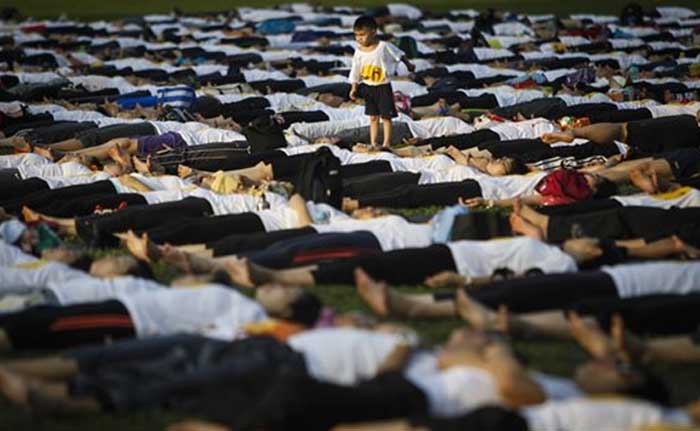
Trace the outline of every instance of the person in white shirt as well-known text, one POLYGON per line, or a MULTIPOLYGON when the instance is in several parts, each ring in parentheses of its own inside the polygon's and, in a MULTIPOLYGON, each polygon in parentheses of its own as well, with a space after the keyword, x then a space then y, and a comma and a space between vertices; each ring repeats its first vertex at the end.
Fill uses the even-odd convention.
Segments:
POLYGON ((131 277, 102 280, 88 276, 66 280, 60 283, 47 283, 46 288, 52 291, 58 305, 46 305, 6 314, 0 320, 0 350, 14 350, 61 349, 88 344, 100 344, 113 339, 189 333, 227 340, 246 337, 246 325, 268 319, 268 314, 308 325, 315 323, 320 311, 320 301, 312 294, 300 288, 268 287, 256 291, 256 301, 229 287, 213 284, 198 286, 168 287, 155 282, 131 277))
POLYGON ((370 146, 376 146, 379 132, 379 118, 382 117, 383 129, 383 146, 387 148, 391 146, 392 124, 392 118, 397 116, 394 101, 394 96, 389 77, 395 73, 396 66, 400 61, 405 63, 410 72, 415 70, 415 66, 395 47, 388 43, 377 39, 377 24, 373 17, 363 16, 356 20, 353 29, 358 46, 354 56, 350 73, 350 81, 352 85, 350 92, 350 99, 356 101, 360 83, 365 84, 361 95, 365 100, 365 114, 370 117, 370 146))
POLYGON ((486 241, 458 241, 446 244, 435 244, 425 248, 414 248, 395 250, 375 255, 361 256, 291 269, 274 270, 257 265, 246 259, 228 259, 223 263, 233 281, 244 286, 252 286, 272 282, 294 285, 340 284, 352 284, 354 280, 353 271, 359 267, 379 278, 395 284, 422 284, 428 277, 445 272, 458 273, 463 279, 472 280, 488 279, 495 274, 506 271, 521 274, 528 272, 568 272, 577 270, 577 262, 584 262, 599 256, 597 248, 580 241, 569 241, 564 250, 536 241, 520 238, 486 241))

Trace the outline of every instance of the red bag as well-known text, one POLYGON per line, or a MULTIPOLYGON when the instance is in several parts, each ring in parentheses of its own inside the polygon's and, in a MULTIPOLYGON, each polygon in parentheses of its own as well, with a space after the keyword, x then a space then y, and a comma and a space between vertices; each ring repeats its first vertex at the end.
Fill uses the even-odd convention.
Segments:
POLYGON ((586 179, 584 174, 577 171, 562 168, 553 171, 548 175, 542 179, 536 187, 536 191, 544 197, 543 205, 560 205, 590 199, 593 193, 586 179))

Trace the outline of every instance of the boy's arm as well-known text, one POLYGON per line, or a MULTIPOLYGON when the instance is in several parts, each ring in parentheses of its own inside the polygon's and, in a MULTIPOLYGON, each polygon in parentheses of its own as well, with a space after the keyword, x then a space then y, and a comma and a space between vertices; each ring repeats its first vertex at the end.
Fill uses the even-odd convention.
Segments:
POLYGON ((357 97, 357 90, 360 80, 360 68, 358 63, 358 59, 354 55, 351 68, 349 76, 349 80, 351 84, 351 89, 349 95, 350 100, 356 101, 357 97))
POLYGON ((410 61, 406 55, 403 55, 400 60, 402 62, 405 64, 409 71, 410 72, 415 72, 416 68, 415 64, 414 64, 410 61))
POLYGON ((351 85, 351 89, 349 95, 350 100, 355 101, 357 100, 357 92, 358 84, 357 82, 353 82, 351 85))

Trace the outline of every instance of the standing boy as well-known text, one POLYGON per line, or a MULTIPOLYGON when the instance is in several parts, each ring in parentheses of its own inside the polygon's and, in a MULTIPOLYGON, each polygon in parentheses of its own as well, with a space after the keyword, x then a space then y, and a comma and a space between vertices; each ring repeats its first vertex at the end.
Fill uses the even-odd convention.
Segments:
POLYGON ((416 68, 397 47, 390 43, 381 41, 377 37, 377 25, 374 19, 368 16, 361 16, 354 23, 353 30, 358 47, 354 54, 350 77, 352 87, 349 95, 351 100, 356 100, 359 83, 365 84, 361 95, 365 101, 365 114, 370 116, 370 144, 376 148, 380 116, 383 124, 383 147, 388 148, 391 142, 392 120, 397 114, 394 102, 393 92, 389 76, 396 74, 396 68, 399 62, 405 63, 409 71, 413 72, 416 68))

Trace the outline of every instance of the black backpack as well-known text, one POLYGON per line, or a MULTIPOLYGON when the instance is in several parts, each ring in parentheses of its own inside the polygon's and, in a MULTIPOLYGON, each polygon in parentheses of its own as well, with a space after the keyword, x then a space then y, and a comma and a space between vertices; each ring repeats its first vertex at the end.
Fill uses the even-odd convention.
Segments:
POLYGON ((341 165, 339 159, 333 155, 327 147, 323 147, 318 150, 310 157, 303 161, 300 170, 294 183, 295 191, 301 195, 305 200, 320 203, 326 203, 337 208, 341 208, 342 200, 342 180, 340 170, 341 165))
POLYGON ((250 145, 251 153, 263 152, 286 147, 287 143, 284 135, 283 128, 272 116, 263 116, 254 120, 247 126, 243 128, 242 132, 250 145))

